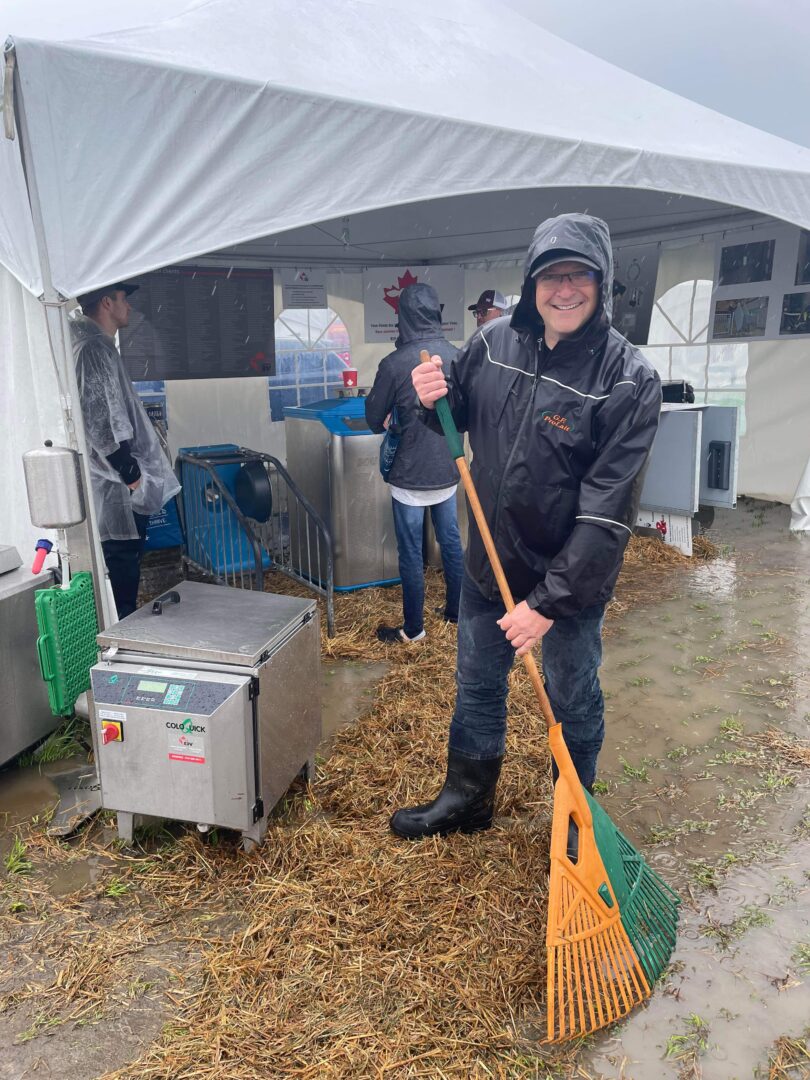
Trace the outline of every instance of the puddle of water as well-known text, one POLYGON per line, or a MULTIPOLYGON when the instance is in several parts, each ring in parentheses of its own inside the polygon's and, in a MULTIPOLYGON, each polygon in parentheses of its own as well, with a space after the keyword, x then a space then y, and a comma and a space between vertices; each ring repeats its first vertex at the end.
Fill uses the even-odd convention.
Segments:
POLYGON ((13 843, 15 826, 38 817, 43 821, 49 818, 59 801, 59 794, 53 778, 72 770, 87 758, 69 758, 62 761, 21 768, 10 767, 0 772, 0 855, 4 855, 13 843))
POLYGON ((52 896, 57 897, 65 896, 96 884, 104 871, 116 865, 114 859, 105 859, 99 856, 90 857, 54 867, 48 874, 48 891, 52 896))
POLYGON ((810 840, 794 843, 787 857, 769 864, 746 868, 730 878, 716 894, 709 892, 695 909, 683 913, 673 960, 674 970, 647 1005, 583 1055, 582 1064, 599 1076, 679 1078, 684 1063, 664 1057, 670 1037, 690 1035, 690 1017, 698 1016, 707 1029, 705 1050, 700 1053, 697 1075, 706 1080, 737 1080, 752 1076, 757 1063, 764 1067, 770 1050, 780 1035, 799 1036, 810 1018, 810 973, 803 973, 796 954, 797 943, 810 943, 810 885, 804 869, 810 864, 810 840), (763 921, 723 949, 715 938, 705 933, 712 924, 729 933, 747 921, 763 921))
POLYGON ((596 1077, 677 1078, 684 1062, 664 1058, 670 1036, 690 1036, 689 1017, 697 1014, 708 1026, 707 1047, 698 1060, 704 1080, 740 1080, 766 1064, 769 1051, 780 1035, 801 1035, 810 1017, 810 974, 799 969, 794 954, 799 943, 810 944, 810 842, 795 830, 808 805, 807 773, 798 773, 788 784, 779 758, 743 737, 770 730, 807 739, 810 698, 805 641, 810 629, 810 547, 788 537, 789 508, 761 505, 718 515, 711 539, 733 545, 734 552, 706 564, 668 572, 657 599, 642 602, 610 627, 602 676, 606 697, 606 744, 600 758, 600 773, 610 790, 600 801, 649 861, 684 897, 673 974, 624 1025, 599 1037, 580 1060, 596 1077), (742 933, 724 952, 704 929, 736 925, 742 933), (695 869, 701 865, 714 875, 718 890, 708 889, 695 869), (740 724, 744 735, 736 740, 733 729, 740 724), (756 920, 743 934, 747 917, 756 920))
POLYGON ((689 859, 711 860, 749 844, 752 829, 781 839, 801 811, 779 809, 791 789, 775 762, 743 739, 735 740, 735 726, 750 734, 774 730, 806 738, 810 695, 803 644, 810 626, 810 547, 788 539, 788 507, 766 514, 764 525, 752 530, 751 517, 727 512, 719 521, 736 548, 731 555, 685 570, 667 571, 663 599, 633 608, 610 631, 601 678, 606 695, 606 743, 600 758, 600 775, 611 786, 603 804, 620 826, 629 817, 631 839, 645 849, 652 865, 680 864, 689 859), (669 840, 663 848, 649 844, 669 840))
POLYGON ((389 669, 390 665, 384 661, 371 662, 361 661, 337 661, 322 665, 321 686, 321 696, 323 735, 325 742, 330 739, 338 729, 356 720, 372 706, 374 687, 389 669))

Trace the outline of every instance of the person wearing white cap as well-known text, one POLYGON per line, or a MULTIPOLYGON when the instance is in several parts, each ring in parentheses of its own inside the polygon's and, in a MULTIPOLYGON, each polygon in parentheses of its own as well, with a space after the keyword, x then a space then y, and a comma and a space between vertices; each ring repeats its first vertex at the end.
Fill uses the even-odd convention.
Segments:
POLYGON ((509 310, 510 306, 502 292, 492 289, 487 289, 482 292, 474 304, 468 306, 467 310, 474 313, 477 327, 480 327, 493 320, 504 316, 509 310))

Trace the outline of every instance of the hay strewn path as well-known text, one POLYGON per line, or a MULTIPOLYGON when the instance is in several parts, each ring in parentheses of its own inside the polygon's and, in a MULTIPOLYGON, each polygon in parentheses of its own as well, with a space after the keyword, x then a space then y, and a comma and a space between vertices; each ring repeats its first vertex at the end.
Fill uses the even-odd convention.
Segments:
MULTIPOLYGON (((48 1024, 102 1019, 136 997, 153 993, 168 1006, 172 1018, 144 1057, 107 1078, 140 1080, 392 1077, 528 1077, 542 1074, 537 1038, 543 1014, 548 835, 551 809, 550 760, 533 693, 520 667, 512 674, 507 757, 499 790, 496 826, 484 834, 409 844, 388 834, 387 819, 396 807, 434 796, 443 775, 448 722, 454 696, 455 629, 429 616, 427 641, 415 647, 384 646, 373 637, 378 622, 399 622, 400 591, 390 588, 337 597, 338 635, 324 642, 324 658, 387 659, 392 663, 366 716, 338 733, 311 789, 299 787, 275 814, 265 845, 247 856, 229 835, 208 845, 190 832, 176 840, 150 839, 135 856, 116 851, 98 828, 73 849, 50 841, 33 829, 28 850, 51 864, 102 852, 110 867, 95 890, 59 903, 31 876, 14 884, 22 909, 0 929, 6 955, 23 943, 30 953, 0 999, 0 1010, 26 1006, 36 1011, 40 1033, 48 1024)), ((439 576, 430 574, 426 611, 443 601, 439 576)), ((618 614, 634 601, 629 583, 612 610, 618 614)), ((276 591, 300 591, 284 579, 267 584, 276 591)))

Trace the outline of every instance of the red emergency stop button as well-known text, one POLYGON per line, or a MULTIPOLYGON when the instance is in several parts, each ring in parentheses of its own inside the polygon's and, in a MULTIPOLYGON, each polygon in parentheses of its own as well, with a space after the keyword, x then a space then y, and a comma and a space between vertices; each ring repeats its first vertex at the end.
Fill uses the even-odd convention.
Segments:
POLYGON ((102 744, 106 745, 111 742, 116 741, 123 741, 123 726, 121 722, 106 720, 102 720, 101 729, 102 727, 102 744))

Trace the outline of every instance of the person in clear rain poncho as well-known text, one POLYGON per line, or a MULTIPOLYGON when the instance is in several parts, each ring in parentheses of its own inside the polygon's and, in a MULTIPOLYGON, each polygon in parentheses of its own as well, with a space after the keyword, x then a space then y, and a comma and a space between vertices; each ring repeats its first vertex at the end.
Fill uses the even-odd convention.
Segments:
POLYGON ((130 310, 128 296, 138 287, 123 281, 78 297, 81 310, 69 315, 71 334, 99 532, 119 618, 123 618, 136 609, 141 562, 148 518, 159 511, 181 488, 127 373, 114 341, 116 333, 128 325, 130 310))

